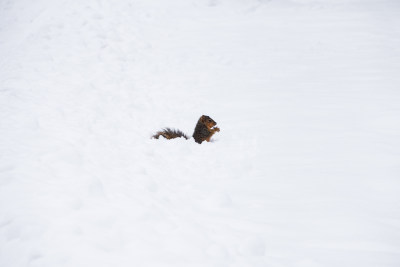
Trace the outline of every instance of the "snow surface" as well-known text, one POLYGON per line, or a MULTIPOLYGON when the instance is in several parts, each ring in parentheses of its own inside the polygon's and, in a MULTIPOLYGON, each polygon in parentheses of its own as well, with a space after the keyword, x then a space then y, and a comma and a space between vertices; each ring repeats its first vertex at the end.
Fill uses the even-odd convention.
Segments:
POLYGON ((181 0, 57 1, 1 0, 0 8, 0 266, 71 266, 222 266, 294 266, 298 267, 335 266, 400 266, 400 2, 395 0, 338 1, 330 0, 181 0), (175 127, 191 135, 197 120, 202 114, 211 115, 221 129, 210 143, 196 144, 193 139, 153 140, 148 138, 162 127, 175 127))

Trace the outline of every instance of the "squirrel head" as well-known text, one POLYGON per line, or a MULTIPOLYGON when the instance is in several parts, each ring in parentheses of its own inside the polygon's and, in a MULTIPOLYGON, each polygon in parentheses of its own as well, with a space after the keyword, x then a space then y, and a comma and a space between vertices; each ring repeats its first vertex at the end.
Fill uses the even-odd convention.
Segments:
POLYGON ((208 129, 210 129, 216 125, 217 124, 213 119, 208 116, 204 115, 202 115, 199 120, 200 121, 207 126, 208 129))

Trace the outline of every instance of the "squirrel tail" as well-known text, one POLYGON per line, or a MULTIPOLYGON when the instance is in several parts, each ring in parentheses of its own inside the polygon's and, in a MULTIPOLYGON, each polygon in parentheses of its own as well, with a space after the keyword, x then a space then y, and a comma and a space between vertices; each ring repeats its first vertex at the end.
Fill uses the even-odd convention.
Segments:
POLYGON ((180 137, 182 137, 186 139, 190 139, 189 138, 186 134, 185 135, 182 131, 169 128, 165 128, 160 131, 159 131, 154 135, 151 137, 157 139, 161 136, 162 136, 167 139, 172 139, 180 137))

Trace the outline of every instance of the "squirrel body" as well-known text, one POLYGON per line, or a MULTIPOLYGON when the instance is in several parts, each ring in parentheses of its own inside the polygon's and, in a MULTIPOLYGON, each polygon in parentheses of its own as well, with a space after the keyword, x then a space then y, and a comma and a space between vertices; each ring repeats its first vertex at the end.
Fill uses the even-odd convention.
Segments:
MULTIPOLYGON (((199 119, 196 125, 193 135, 194 141, 200 144, 204 141, 210 142, 211 138, 215 133, 220 131, 219 127, 215 127, 217 123, 213 119, 206 115, 202 115, 199 119)), ((187 139, 189 139, 189 137, 181 131, 169 128, 164 128, 163 130, 159 131, 151 137, 157 139, 161 136, 167 139, 172 139, 180 137, 187 139)))

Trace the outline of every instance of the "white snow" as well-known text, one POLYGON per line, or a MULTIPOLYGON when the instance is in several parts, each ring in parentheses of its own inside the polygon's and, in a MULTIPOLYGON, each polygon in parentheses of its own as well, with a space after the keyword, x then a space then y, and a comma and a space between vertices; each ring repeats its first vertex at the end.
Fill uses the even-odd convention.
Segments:
POLYGON ((276 266, 311 267, 400 266, 400 2, 395 0, 338 1, 330 0, 117 0, 54 1, 2 0, 0 7, 0 266, 82 267, 91 266, 204 266, 239 267, 276 266), (211 116, 221 129, 210 143, 196 144, 193 139, 153 140, 148 138, 163 127, 175 127, 191 135, 198 119, 203 114, 211 116))

